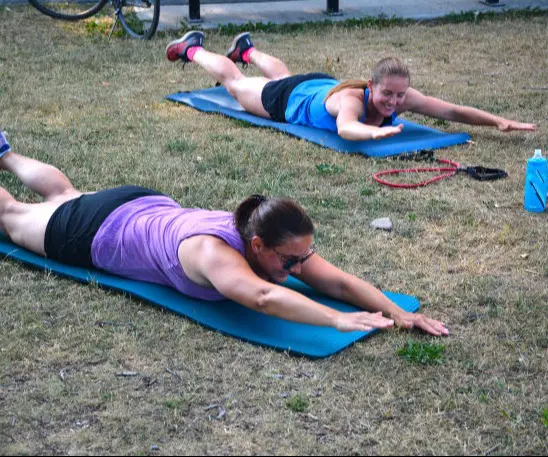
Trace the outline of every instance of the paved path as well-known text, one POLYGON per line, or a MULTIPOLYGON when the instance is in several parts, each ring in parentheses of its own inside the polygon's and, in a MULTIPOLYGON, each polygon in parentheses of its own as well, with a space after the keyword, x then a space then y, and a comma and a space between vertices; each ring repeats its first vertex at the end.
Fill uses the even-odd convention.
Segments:
MULTIPOLYGON (((340 15, 327 15, 325 11, 327 4, 327 0, 298 0, 294 1, 227 3, 202 4, 200 10, 201 22, 197 23, 201 29, 216 28, 219 24, 225 25, 230 23, 240 25, 248 22, 259 23, 296 23, 310 21, 322 21, 328 19, 337 21, 368 16, 376 17, 381 16, 416 19, 431 19, 453 13, 476 11, 484 12, 491 11, 502 11, 510 9, 537 8, 548 9, 548 0, 499 0, 499 6, 490 6, 477 0, 339 0, 340 15)), ((170 5, 162 4, 161 11, 161 29, 176 29, 180 27, 181 21, 188 23, 188 5, 170 5)))

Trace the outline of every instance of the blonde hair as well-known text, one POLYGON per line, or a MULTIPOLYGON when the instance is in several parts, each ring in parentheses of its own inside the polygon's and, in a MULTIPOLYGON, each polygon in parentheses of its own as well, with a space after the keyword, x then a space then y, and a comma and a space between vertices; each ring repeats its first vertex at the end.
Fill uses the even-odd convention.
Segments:
MULTIPOLYGON (((405 78, 410 84, 410 73, 408 67, 400 59, 393 57, 389 57, 379 61, 375 66, 372 76, 372 81, 373 85, 379 84, 381 80, 386 77, 396 76, 405 78)), ((332 95, 343 90, 348 88, 365 89, 368 87, 368 82, 360 79, 350 80, 340 83, 329 91, 325 97, 324 102, 332 95)))

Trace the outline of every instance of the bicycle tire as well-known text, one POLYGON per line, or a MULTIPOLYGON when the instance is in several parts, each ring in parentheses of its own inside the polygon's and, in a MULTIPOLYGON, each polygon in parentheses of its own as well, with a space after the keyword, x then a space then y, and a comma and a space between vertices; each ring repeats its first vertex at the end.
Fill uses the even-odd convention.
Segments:
POLYGON ((78 11, 73 8, 71 9, 66 9, 65 5, 84 5, 84 2, 72 1, 68 0, 65 2, 42 0, 28 0, 31 5, 39 11, 44 14, 55 19, 58 19, 68 21, 77 21, 91 17, 100 11, 106 4, 110 0, 97 0, 95 4, 90 8, 88 8, 83 11, 78 11))
POLYGON ((160 10, 160 0, 122 0, 117 6, 116 13, 125 32, 132 38, 146 40, 150 39, 155 33, 159 24, 160 10))

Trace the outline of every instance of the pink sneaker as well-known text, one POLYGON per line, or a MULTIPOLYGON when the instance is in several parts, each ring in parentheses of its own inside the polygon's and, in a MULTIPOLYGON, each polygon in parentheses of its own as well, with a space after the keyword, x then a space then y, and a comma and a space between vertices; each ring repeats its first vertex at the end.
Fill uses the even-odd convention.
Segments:
POLYGON ((180 59, 185 63, 191 62, 190 61, 187 56, 187 50, 191 47, 199 46, 203 47, 204 33, 200 31, 190 31, 181 38, 173 41, 168 44, 166 48, 166 56, 169 61, 174 62, 180 59))
POLYGON ((243 32, 235 37, 232 42, 231 46, 227 52, 226 56, 235 63, 241 62, 244 67, 248 65, 242 58, 242 54, 249 49, 254 47, 253 43, 250 38, 250 32, 243 32))

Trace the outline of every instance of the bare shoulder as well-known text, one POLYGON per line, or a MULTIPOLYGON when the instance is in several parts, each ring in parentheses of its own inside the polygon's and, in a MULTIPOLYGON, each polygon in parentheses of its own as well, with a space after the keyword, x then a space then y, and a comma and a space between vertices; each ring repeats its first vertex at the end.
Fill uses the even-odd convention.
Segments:
POLYGON ((364 90, 352 88, 347 88, 330 96, 326 103, 326 109, 332 116, 337 117, 341 111, 344 112, 348 112, 352 113, 353 117, 363 114, 364 94, 364 90))
POLYGON ((206 258, 212 258, 234 254, 241 257, 240 253, 225 242, 225 241, 218 237, 210 235, 197 235, 185 239, 179 246, 179 255, 206 258))
POLYGON ((224 271, 236 269, 247 263, 245 259, 240 252, 230 246, 223 240, 217 237, 209 235, 198 235, 186 239, 179 245, 178 254, 179 261, 186 275, 195 283, 208 287, 212 286, 211 276, 213 271, 224 271))

